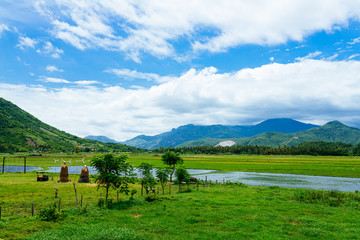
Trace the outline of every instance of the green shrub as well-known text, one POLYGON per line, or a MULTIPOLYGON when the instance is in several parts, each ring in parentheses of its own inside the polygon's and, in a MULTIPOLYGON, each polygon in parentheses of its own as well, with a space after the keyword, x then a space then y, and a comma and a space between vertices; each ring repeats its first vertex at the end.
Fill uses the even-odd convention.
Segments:
POLYGON ((38 214, 40 220, 45 221, 54 221, 61 220, 64 216, 65 218, 65 213, 63 210, 61 213, 57 211, 55 202, 54 204, 46 208, 40 210, 38 214))

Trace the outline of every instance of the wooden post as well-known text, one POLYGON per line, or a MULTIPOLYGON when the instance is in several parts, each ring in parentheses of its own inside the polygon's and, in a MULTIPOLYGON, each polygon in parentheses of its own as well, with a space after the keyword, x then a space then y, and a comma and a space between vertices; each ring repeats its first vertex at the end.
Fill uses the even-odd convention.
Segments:
POLYGON ((225 184, 225 180, 223 178, 223 184, 225 184))
POLYGON ((217 186, 218 182, 216 179, 216 184, 217 186))
POLYGON ((26 157, 24 155, 24 172, 26 175, 26 157))
POLYGON ((187 182, 187 190, 190 190, 189 186, 189 182, 187 182))
POLYGON ((75 192, 76 202, 75 203, 75 207, 77 207, 78 200, 76 187, 74 182, 73 184, 75 192))
POLYGON ((205 176, 205 187, 207 187, 207 176, 205 176))
POLYGON ((83 195, 81 195, 81 206, 82 208, 83 199, 83 195))
POLYGON ((32 216, 34 216, 34 203, 32 203, 32 216))
POLYGON ((61 198, 59 198, 58 210, 60 213, 60 210, 61 206, 60 208, 61 202, 61 198))
POLYGON ((4 174, 5 168, 5 161, 6 157, 4 155, 3 160, 3 165, 2 170, 2 174, 4 174))

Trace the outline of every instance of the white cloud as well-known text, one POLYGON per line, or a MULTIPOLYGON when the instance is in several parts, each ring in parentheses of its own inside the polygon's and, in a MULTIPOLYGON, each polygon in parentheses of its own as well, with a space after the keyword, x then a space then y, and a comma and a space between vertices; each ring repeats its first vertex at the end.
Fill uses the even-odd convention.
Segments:
POLYGON ((82 80, 80 81, 76 81, 73 83, 80 85, 90 85, 97 84, 101 84, 100 82, 93 80, 82 80))
MULTIPOLYGON (((101 87, 89 86, 85 88, 62 88, 54 90, 36 86, 0 84, 0 96, 13 102, 40 119, 60 129, 80 136, 93 135, 104 135, 119 140, 125 140, 141 134, 155 134, 170 130, 174 127, 189 123, 202 124, 247 124, 257 122, 267 118, 288 117, 309 122, 325 122, 336 119, 348 124, 358 123, 360 119, 360 86, 357 79, 360 74, 360 61, 331 61, 306 59, 302 61, 289 64, 281 64, 273 63, 252 69, 243 69, 236 72, 226 73, 217 73, 216 69, 211 67, 200 70, 191 69, 187 72, 169 81, 147 89, 127 89, 117 86, 101 87)), ((48 81, 69 83, 66 79, 43 78, 48 81)))
POLYGON ((354 54, 350 56, 349 55, 348 60, 351 60, 352 59, 360 56, 360 54, 354 54))
POLYGON ((150 81, 152 80, 156 80, 160 78, 160 76, 156 74, 152 73, 144 73, 133 70, 127 69, 108 69, 110 70, 105 70, 105 72, 110 73, 112 73, 119 77, 129 80, 136 79, 142 79, 150 81))
POLYGON ((41 13, 47 15, 51 21, 53 35, 67 42, 79 49, 96 48, 103 48, 107 50, 120 51, 126 53, 129 58, 139 62, 141 53, 145 52, 158 57, 172 57, 180 60, 183 53, 178 53, 173 43, 180 39, 184 40, 191 46, 193 51, 223 52, 232 47, 246 44, 269 45, 282 44, 290 40, 299 41, 314 32, 323 30, 329 33, 347 25, 349 19, 360 20, 360 2, 352 0, 332 0, 330 4, 328 0, 282 0, 270 1, 266 0, 252 1, 236 1, 232 0, 216 1, 203 0, 173 1, 150 0, 144 1, 119 0, 99 1, 67 0, 47 1, 39 0, 36 5, 41 13))
POLYGON ((29 38, 30 37, 24 37, 20 36, 19 39, 19 43, 17 45, 20 49, 24 49, 28 47, 31 48, 35 48, 35 47, 38 42, 37 40, 29 38))
POLYGON ((352 40, 352 41, 347 44, 353 45, 359 43, 360 43, 360 37, 357 38, 353 39, 352 40))
POLYGON ((59 78, 47 77, 42 76, 39 80, 44 82, 55 83, 71 83, 70 81, 63 79, 59 78))
POLYGON ((52 43, 48 41, 46 41, 42 47, 41 49, 37 49, 36 51, 37 53, 50 56, 54 58, 60 58, 60 55, 63 54, 63 50, 56 47, 54 47, 52 43))
POLYGON ((321 55, 323 53, 320 51, 315 51, 317 52, 310 53, 307 55, 303 57, 298 57, 294 60, 298 61, 301 61, 309 59, 313 59, 321 55))
POLYGON ((63 70, 62 69, 58 69, 57 67, 52 65, 48 65, 46 68, 47 71, 52 72, 56 71, 59 72, 63 72, 63 70))
POLYGON ((4 24, 0 24, 0 38, 2 34, 4 31, 9 31, 9 30, 8 26, 4 24))

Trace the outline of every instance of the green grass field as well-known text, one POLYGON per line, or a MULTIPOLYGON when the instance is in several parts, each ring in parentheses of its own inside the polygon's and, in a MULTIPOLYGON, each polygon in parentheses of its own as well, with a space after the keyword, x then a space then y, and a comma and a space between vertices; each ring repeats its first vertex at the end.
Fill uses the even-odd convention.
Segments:
MULTIPOLYGON (((78 198, 78 207, 75 207, 75 191, 72 183, 56 183, 59 174, 53 174, 54 179, 47 182, 36 182, 36 172, 24 173, 6 173, 0 176, 0 206, 2 210, 0 224, 0 239, 359 239, 360 229, 359 217, 360 211, 360 193, 354 192, 349 193, 269 187, 252 187, 239 184, 215 185, 205 188, 192 186, 189 192, 178 193, 178 186, 173 186, 171 196, 166 188, 165 195, 160 194, 154 202, 148 202, 140 194, 139 184, 132 185, 130 189, 138 189, 134 200, 129 200, 129 196, 121 194, 119 203, 115 190, 110 190, 110 196, 113 201, 113 209, 99 208, 97 205, 100 194, 104 195, 104 189, 97 190, 96 184, 76 183, 78 198), (39 211, 59 202, 61 197, 61 209, 66 211, 66 216, 61 220, 54 222, 40 221, 39 211), (31 216, 31 204, 34 204, 35 216, 31 216), (83 208, 79 207, 82 194, 83 198, 83 208), (55 198, 55 188, 57 188, 59 198, 55 198)), ((226 171, 249 171, 337 176, 358 177, 360 159, 351 157, 270 156, 205 155, 183 156, 186 168, 215 169, 226 171)), ((143 162, 150 162, 157 166, 162 166, 161 157, 148 154, 130 154, 129 159, 136 166, 143 162)), ((53 155, 45 158, 26 158, 29 165, 46 167, 54 166, 53 155)), ((82 155, 72 156, 56 156, 60 158, 83 159, 82 155)), ((5 160, 21 166, 21 158, 5 160)), ((71 182, 77 182, 79 175, 70 175, 71 182)), ((90 155, 85 158, 85 162, 91 159, 90 155)))

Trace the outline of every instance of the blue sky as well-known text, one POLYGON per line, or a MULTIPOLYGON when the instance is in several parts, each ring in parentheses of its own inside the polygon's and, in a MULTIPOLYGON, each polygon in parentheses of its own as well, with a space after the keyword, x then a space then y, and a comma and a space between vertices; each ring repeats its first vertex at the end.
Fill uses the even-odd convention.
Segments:
POLYGON ((333 119, 352 126, 360 127, 360 61, 360 2, 352 0, 314 0, 236 1, 232 0, 214 1, 205 0, 189 1, 161 1, 157 0, 139 1, 115 0, 101 1, 67 0, 49 1, 45 0, 23 1, 2 0, 0 6, 0 96, 12 102, 47 123, 67 132, 83 137, 89 135, 103 135, 119 140, 126 140, 141 134, 154 135, 185 124, 253 124, 271 118, 287 117, 310 123, 323 124, 333 119))

